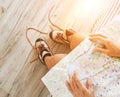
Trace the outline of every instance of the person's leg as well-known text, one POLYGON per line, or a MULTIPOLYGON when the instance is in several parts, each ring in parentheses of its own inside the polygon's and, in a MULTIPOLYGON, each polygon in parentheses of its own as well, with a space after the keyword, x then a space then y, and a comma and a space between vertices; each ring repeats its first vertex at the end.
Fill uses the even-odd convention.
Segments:
MULTIPOLYGON (((86 36, 83 34, 76 33, 75 31, 71 30, 66 30, 65 34, 66 32, 67 41, 71 42, 70 43, 70 48, 71 50, 75 48, 78 44, 84 40, 86 36)), ((48 69, 50 69, 56 64, 63 58, 68 54, 55 54, 57 55, 49 56, 45 57, 45 62, 47 65, 48 69)))
MULTIPOLYGON (((79 43, 80 45, 80 41, 81 43, 85 38, 87 35, 76 33, 75 31, 71 30, 66 30, 65 34, 66 34, 67 41, 71 42, 70 43, 70 48, 71 50, 75 48, 79 43)), ((45 62, 47 66, 48 69, 50 69, 56 64, 63 58, 68 54, 55 54, 57 55, 50 56, 46 56, 45 58, 45 62)))
POLYGON ((67 55, 65 54, 56 54, 52 56, 46 56, 44 60, 46 64, 48 69, 50 69, 56 64, 63 58, 67 55))
POLYGON ((50 49, 44 39, 40 38, 36 40, 35 44, 36 50, 39 56, 38 56, 40 60, 41 63, 47 66, 48 69, 50 69, 56 64, 64 57, 67 55, 65 54, 59 54, 53 55, 50 49))
MULTIPOLYGON (((50 69, 56 64, 63 58, 67 55, 65 54, 60 54, 52 55, 49 48, 47 46, 46 41, 45 43, 43 39, 40 43, 40 41, 38 42, 38 46, 35 46, 38 48, 37 52, 39 52, 41 57, 40 56, 40 60, 42 60, 42 64, 44 62, 47 66, 48 69, 50 69), (45 53, 42 52, 45 51, 45 53), (39 47, 42 46, 41 48, 39 47)), ((70 43, 70 48, 71 50, 75 48, 79 43, 83 41, 86 36, 82 34, 76 33, 75 31, 71 30, 66 30, 65 35, 66 33, 67 41, 71 42, 70 43)))
POLYGON ((87 35, 82 33, 77 33, 74 31, 70 29, 65 31, 67 32, 65 33, 68 41, 70 42, 70 49, 72 50, 77 46, 84 40, 87 35))
POLYGON ((54 41, 61 44, 66 44, 64 45, 69 44, 70 46, 70 48, 71 50, 75 48, 80 42, 84 40, 84 39, 87 35, 83 33, 77 33, 71 29, 68 29, 64 31, 58 31, 60 30, 56 31, 58 30, 52 31, 49 33, 49 37, 54 41))

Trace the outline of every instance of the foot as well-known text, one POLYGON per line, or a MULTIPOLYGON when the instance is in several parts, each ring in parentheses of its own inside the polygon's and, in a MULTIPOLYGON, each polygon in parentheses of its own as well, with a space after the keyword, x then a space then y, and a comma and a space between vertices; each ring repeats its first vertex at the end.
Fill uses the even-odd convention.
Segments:
POLYGON ((56 31, 53 31, 49 33, 49 37, 54 41, 61 44, 69 44, 69 41, 67 40, 66 31, 64 32, 65 31, 60 31, 54 30, 56 31))
POLYGON ((38 38, 35 43, 36 50, 38 54, 39 59, 42 64, 46 65, 45 61, 44 60, 46 56, 52 56, 53 55, 45 40, 41 38, 38 38))

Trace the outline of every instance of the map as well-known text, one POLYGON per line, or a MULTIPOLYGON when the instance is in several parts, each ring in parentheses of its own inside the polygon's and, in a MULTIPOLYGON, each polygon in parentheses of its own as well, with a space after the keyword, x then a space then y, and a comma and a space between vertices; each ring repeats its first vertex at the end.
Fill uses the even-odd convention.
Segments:
MULTIPOLYGON (((120 97, 120 91, 119 93, 120 87, 120 58, 115 57, 111 57, 101 53, 93 52, 93 48, 97 45, 89 41, 88 37, 81 43, 72 51, 47 73, 42 79, 44 83, 54 97, 73 97, 71 93, 68 90, 65 84, 66 80, 70 80, 68 78, 68 74, 70 74, 72 75, 74 71, 78 71, 79 77, 84 84, 86 80, 88 78, 92 79, 91 80, 95 90, 95 97, 120 97)), ((118 39, 115 41, 120 42, 119 38, 120 34, 120 18, 119 16, 116 18, 97 33, 107 36, 114 39, 118 39)))

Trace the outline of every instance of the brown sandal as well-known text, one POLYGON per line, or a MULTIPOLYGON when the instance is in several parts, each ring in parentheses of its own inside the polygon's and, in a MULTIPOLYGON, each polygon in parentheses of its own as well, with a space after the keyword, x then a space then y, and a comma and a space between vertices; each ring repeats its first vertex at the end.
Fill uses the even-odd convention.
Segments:
POLYGON ((49 37, 54 41, 61 44, 69 44, 69 41, 67 41, 67 37, 65 32, 64 31, 54 30, 56 31, 52 31, 49 33, 49 37))
POLYGON ((44 60, 46 56, 52 56, 53 54, 49 47, 48 46, 46 42, 43 38, 38 38, 35 43, 35 45, 38 55, 39 59, 42 64, 46 65, 45 61, 44 60))
POLYGON ((54 41, 61 44, 70 44, 70 43, 67 38, 69 36, 74 34, 75 32, 75 31, 71 29, 68 29, 64 31, 60 31, 58 30, 52 31, 49 33, 49 37, 54 41))

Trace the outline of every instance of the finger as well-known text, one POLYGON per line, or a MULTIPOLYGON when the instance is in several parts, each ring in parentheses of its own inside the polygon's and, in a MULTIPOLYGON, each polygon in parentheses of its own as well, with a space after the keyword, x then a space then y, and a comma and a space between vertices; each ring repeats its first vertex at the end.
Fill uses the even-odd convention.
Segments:
POLYGON ((81 90, 84 88, 84 87, 77 75, 79 73, 75 72, 74 75, 75 82, 77 86, 78 89, 81 90))
POLYGON ((69 74, 69 84, 72 90, 76 89, 75 88, 72 76, 69 74))
POLYGON ((99 41, 97 40, 105 42, 107 40, 103 37, 99 36, 93 36, 89 38, 91 41, 99 41))
POLYGON ((91 91, 94 91, 92 83, 90 79, 87 79, 86 84, 87 89, 91 91))
POLYGON ((93 42, 98 42, 105 45, 106 46, 108 46, 108 39, 100 36, 93 36, 95 37, 90 37, 89 40, 93 42))
POLYGON ((108 50, 103 48, 96 47, 94 50, 94 52, 98 52, 106 54, 108 54, 108 50))
POLYGON ((72 81, 72 74, 68 74, 69 80, 71 83, 72 81))
POLYGON ((77 84, 75 80, 76 80, 75 73, 74 74, 72 77, 72 85, 74 86, 72 86, 74 89, 75 90, 79 89, 78 88, 77 84))
POLYGON ((89 35, 90 37, 99 36, 104 38, 108 38, 106 36, 99 34, 93 34, 89 35))
POLYGON ((69 82, 67 80, 66 83, 65 83, 69 91, 72 93, 73 91, 69 82))

